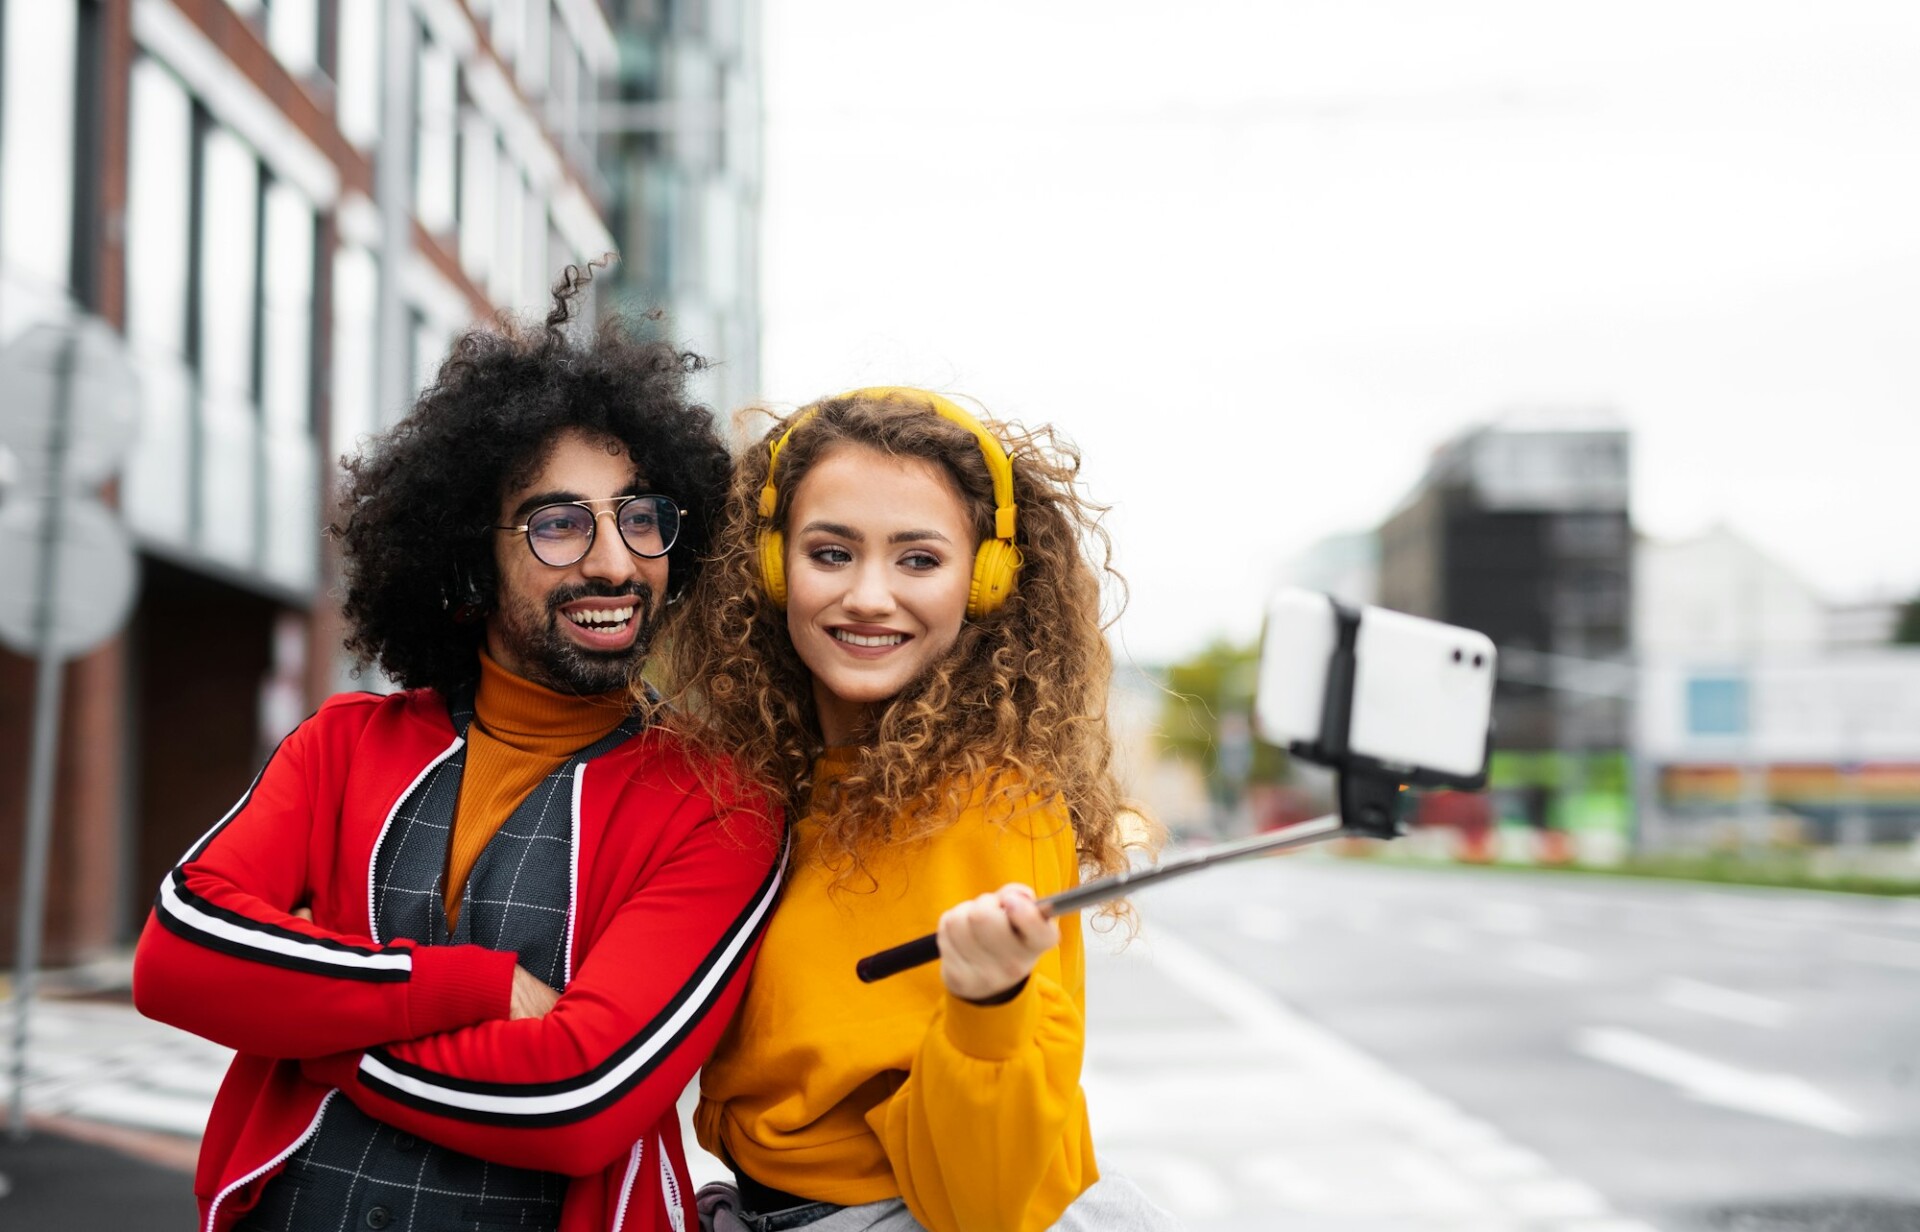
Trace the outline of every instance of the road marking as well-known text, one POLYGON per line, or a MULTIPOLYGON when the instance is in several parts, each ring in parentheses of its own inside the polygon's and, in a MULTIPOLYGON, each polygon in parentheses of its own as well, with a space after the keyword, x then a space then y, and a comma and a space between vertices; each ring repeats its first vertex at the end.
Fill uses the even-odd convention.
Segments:
POLYGON ((1750 1025, 1776 1029, 1785 1026, 1793 1010, 1785 1003, 1753 994, 1687 978, 1675 977, 1666 980, 1661 987, 1660 998, 1667 1005, 1750 1025))
POLYGON ((1573 1047, 1580 1054, 1677 1086, 1694 1100, 1849 1136, 1857 1136, 1865 1129, 1860 1116, 1810 1083, 1791 1075, 1742 1069, 1629 1030, 1609 1027, 1588 1027, 1574 1034, 1573 1047))
POLYGON ((1513 967, 1536 974, 1564 980, 1577 980, 1585 978, 1590 974, 1594 962, 1588 955, 1566 948, 1535 942, 1518 947, 1507 954, 1506 961, 1513 967))
POLYGON ((1537 931, 1540 912, 1536 907, 1527 904, 1497 900, 1476 903, 1471 914, 1470 924, 1486 931, 1513 936, 1525 935, 1537 931))
POLYGON ((1287 940, 1295 934, 1293 922, 1284 911, 1261 904, 1249 904, 1240 908, 1236 915, 1236 924, 1242 934, 1254 940, 1266 942, 1277 942, 1287 940))
MULTIPOLYGON (((1217 1093, 1187 1073, 1168 1083, 1165 1099, 1210 1110, 1230 1127, 1235 1098, 1254 1104, 1245 1137, 1269 1128, 1283 1105, 1305 1126, 1325 1120, 1324 1135, 1310 1133, 1281 1153, 1266 1151, 1241 1159, 1227 1178, 1257 1192, 1291 1216, 1332 1216, 1398 1228, 1466 1228, 1520 1232, 1654 1232, 1651 1228, 1620 1218, 1591 1187, 1557 1173, 1547 1162, 1385 1064, 1292 1011, 1279 998, 1227 964, 1157 925, 1140 949, 1150 952, 1155 971, 1239 1028, 1259 1056, 1285 1062, 1288 1072, 1271 1097, 1260 1097, 1244 1072, 1223 1068, 1217 1093), (1373 1140, 1365 1151, 1355 1151, 1346 1139, 1364 1127, 1373 1140)), ((1126 1166, 1140 1171, 1150 1167, 1143 1152, 1126 1166)))
POLYGON ((1234 1210, 1234 1203, 1227 1185, 1209 1165, 1171 1153, 1163 1152, 1153 1156, 1128 1160, 1124 1174, 1139 1185, 1143 1176, 1152 1178, 1143 1188, 1149 1188, 1157 1195, 1165 1195, 1186 1217, 1209 1218, 1230 1215, 1234 1210))
POLYGON ((1849 933, 1841 936, 1840 955, 1849 960, 1912 970, 1920 970, 1920 943, 1865 934, 1849 933))
POLYGON ((1423 920, 1416 925, 1411 935, 1412 940, 1422 947, 1446 953, 1463 953, 1469 948, 1468 937, 1459 926, 1444 921, 1423 920))

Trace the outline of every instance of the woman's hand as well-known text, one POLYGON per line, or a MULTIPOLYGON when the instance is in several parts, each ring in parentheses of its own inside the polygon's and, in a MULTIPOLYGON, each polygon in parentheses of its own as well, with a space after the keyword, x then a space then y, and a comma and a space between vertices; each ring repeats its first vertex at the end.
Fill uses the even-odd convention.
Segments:
POLYGON ((997 891, 955 906, 941 916, 937 930, 943 982, 952 995, 968 1001, 988 1001, 1015 988, 1028 977, 1040 957, 1060 942, 1059 925, 1040 911, 1031 887, 1011 882, 997 891))

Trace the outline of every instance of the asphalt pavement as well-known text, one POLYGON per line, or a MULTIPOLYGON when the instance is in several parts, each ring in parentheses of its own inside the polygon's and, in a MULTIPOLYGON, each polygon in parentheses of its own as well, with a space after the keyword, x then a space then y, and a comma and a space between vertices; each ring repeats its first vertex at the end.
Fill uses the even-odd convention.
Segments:
POLYGON ((1142 897, 1149 926, 1183 938, 1210 961, 1400 1076, 1603 1196, 1612 1211, 1667 1232, 1904 1232, 1920 1229, 1920 902, 1555 873, 1401 867, 1307 857, 1226 869, 1142 897))
MULTIPOLYGON (((1400 868, 1307 856, 1228 867, 1141 894, 1145 934, 1124 950, 1096 935, 1089 944, 1087 1089, 1102 1168, 1124 1172, 1197 1232, 1920 1232, 1920 902, 1544 874, 1400 868)), ((43 1125, 28 1144, 0 1143, 0 1228, 132 1229, 192 1227, 189 1160, 228 1053, 140 1017, 126 1004, 95 998, 44 1001, 35 1011, 29 1105, 43 1125)), ((719 1165, 692 1151, 696 1181, 719 1176, 719 1165)))

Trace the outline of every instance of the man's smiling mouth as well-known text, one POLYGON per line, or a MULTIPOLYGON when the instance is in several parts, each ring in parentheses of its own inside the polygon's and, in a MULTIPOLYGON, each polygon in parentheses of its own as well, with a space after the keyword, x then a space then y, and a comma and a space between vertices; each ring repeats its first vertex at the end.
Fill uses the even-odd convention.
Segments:
POLYGON ((632 619, 635 610, 633 605, 616 607, 570 611, 562 613, 569 621, 585 628, 601 631, 611 631, 623 626, 632 619))

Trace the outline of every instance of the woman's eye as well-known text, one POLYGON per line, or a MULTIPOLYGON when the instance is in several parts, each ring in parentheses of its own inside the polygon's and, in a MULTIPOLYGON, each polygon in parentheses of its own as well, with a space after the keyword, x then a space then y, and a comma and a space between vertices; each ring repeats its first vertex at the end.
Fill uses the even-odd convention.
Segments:
POLYGON ((821 564, 828 565, 836 565, 848 563, 852 559, 850 554, 843 548, 835 546, 828 546, 813 549, 809 553, 810 558, 821 564))
POLYGON ((908 568, 919 571, 931 570, 940 566, 941 562, 939 558, 929 553, 911 553, 903 559, 902 563, 908 568))

